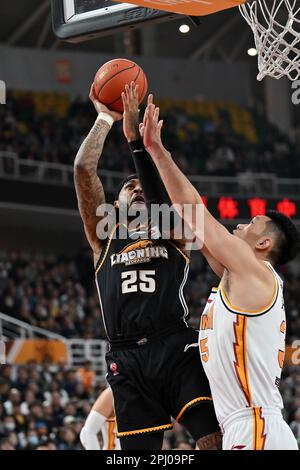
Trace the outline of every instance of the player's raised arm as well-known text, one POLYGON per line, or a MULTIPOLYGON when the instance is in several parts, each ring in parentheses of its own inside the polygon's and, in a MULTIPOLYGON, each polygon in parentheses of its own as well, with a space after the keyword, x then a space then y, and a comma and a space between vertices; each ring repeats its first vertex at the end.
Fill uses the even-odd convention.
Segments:
POLYGON ((96 258, 101 253, 101 245, 96 233, 96 226, 100 219, 96 214, 97 209, 99 205, 105 203, 105 196, 102 184, 97 174, 98 163, 101 155, 106 137, 110 130, 113 123, 122 118, 121 114, 111 111, 96 99, 92 86, 90 92, 90 98, 93 103, 98 114, 98 116, 90 132, 81 145, 74 162, 74 180, 79 210, 84 226, 86 236, 96 258))
MULTIPOLYGON (((153 204, 164 204, 173 205, 162 181, 158 171, 150 156, 146 151, 143 144, 140 131, 143 133, 144 123, 139 124, 138 95, 138 87, 131 83, 131 85, 126 87, 122 97, 124 109, 124 116, 123 124, 124 134, 129 144, 136 170, 142 185, 148 208, 153 204)), ((201 251, 205 257, 211 268, 217 276, 222 277, 224 269, 224 266, 215 259, 209 251, 206 246, 202 246, 201 251)), ((163 123, 161 119, 157 124, 160 135, 163 123)), ((181 248, 184 249, 186 240, 176 240, 177 244, 181 241, 181 248)), ((153 95, 150 94, 148 98, 148 104, 153 104, 153 95)))
POLYGON ((148 209, 150 209, 151 204, 162 204, 164 203, 171 204, 171 201, 167 192, 162 182, 156 167, 148 153, 145 150, 139 129, 139 116, 138 87, 132 82, 130 86, 126 85, 125 90, 122 94, 122 99, 124 108, 123 125, 124 134, 128 142, 137 173, 141 182, 148 209))
MULTIPOLYGON (((139 110, 138 87, 133 81, 130 86, 126 85, 125 90, 122 94, 122 99, 124 108, 123 123, 124 134, 128 142, 135 167, 137 173, 142 187, 148 211, 151 212, 151 205, 161 205, 165 204, 171 208, 172 203, 155 165, 152 159, 145 149, 140 132, 139 117, 139 110)), ((179 216, 176 222, 170 221, 170 230, 167 231, 171 239, 185 251, 186 240, 178 237, 173 239, 175 222, 180 223, 179 216)), ((148 100, 148 104, 152 103, 153 96, 149 95, 148 100)), ((162 126, 162 120, 159 124, 160 130, 162 126)), ((166 231, 164 230, 165 236, 166 231)))
POLYGON ((156 165, 168 193, 173 204, 180 206, 187 204, 192 206, 191 216, 186 217, 185 213, 181 214, 189 225, 199 241, 205 245, 208 254, 212 256, 218 264, 215 270, 221 275, 223 266, 232 271, 238 272, 245 269, 258 268, 259 264, 253 252, 247 243, 240 239, 230 234, 228 230, 213 217, 205 207, 202 198, 198 192, 173 161, 171 155, 164 147, 160 137, 159 114, 159 109, 154 104, 150 103, 147 107, 145 114, 143 133, 143 139, 144 145, 147 151, 151 156, 156 165), (199 205, 203 211, 203 226, 197 226, 197 222, 196 216, 199 205))

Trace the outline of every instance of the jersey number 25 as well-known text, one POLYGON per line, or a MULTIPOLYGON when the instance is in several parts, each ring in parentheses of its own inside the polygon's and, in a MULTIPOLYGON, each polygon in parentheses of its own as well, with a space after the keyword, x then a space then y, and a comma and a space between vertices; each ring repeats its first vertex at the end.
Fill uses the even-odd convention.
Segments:
POLYGON ((122 272, 121 276, 122 282, 122 294, 128 293, 132 293, 140 291, 148 293, 152 293, 155 291, 156 287, 155 279, 152 277, 155 276, 155 270, 140 270, 138 271, 130 271, 122 272))

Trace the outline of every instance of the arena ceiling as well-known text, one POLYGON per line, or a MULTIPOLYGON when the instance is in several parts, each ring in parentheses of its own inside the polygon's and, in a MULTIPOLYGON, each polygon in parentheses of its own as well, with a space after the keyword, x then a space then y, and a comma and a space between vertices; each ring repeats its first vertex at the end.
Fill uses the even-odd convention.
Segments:
POLYGON ((188 20, 192 30, 187 34, 181 34, 178 29, 180 24, 187 21, 181 17, 175 21, 145 27, 142 31, 127 34, 119 33, 112 36, 101 37, 88 42, 77 44, 64 43, 56 39, 52 31, 50 8, 50 0, 1 0, 0 31, 0 42, 7 45, 23 47, 96 52, 133 55, 145 54, 158 57, 187 58, 191 60, 219 60, 230 62, 241 60, 255 61, 255 58, 250 58, 247 54, 248 47, 253 47, 253 37, 250 29, 240 15, 238 9, 227 11, 201 18, 199 26, 195 26, 188 20))

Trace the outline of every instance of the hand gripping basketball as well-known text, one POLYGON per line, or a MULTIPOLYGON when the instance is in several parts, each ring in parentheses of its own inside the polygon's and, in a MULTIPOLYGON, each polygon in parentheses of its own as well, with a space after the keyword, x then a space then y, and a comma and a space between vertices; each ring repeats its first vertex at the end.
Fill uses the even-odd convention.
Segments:
POLYGON ((115 111, 113 111, 109 109, 102 103, 97 99, 94 89, 94 84, 92 84, 90 90, 89 97, 93 104, 98 114, 101 112, 107 113, 109 115, 116 121, 121 120, 123 116, 122 114, 115 111))

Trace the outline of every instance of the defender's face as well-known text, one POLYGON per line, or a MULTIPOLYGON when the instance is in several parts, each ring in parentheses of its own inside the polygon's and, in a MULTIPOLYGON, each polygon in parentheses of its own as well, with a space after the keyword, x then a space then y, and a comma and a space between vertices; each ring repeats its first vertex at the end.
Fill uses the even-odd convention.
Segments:
POLYGON ((263 234, 266 228, 266 223, 272 219, 266 216, 256 216, 247 224, 238 224, 236 228, 233 231, 233 235, 237 236, 247 242, 250 246, 254 247, 259 239, 263 234))
POLYGON ((137 210, 141 210, 146 207, 143 192, 140 183, 139 179, 133 179, 125 183, 120 193, 118 201, 119 205, 122 204, 126 204, 128 208, 133 208, 137 210))

